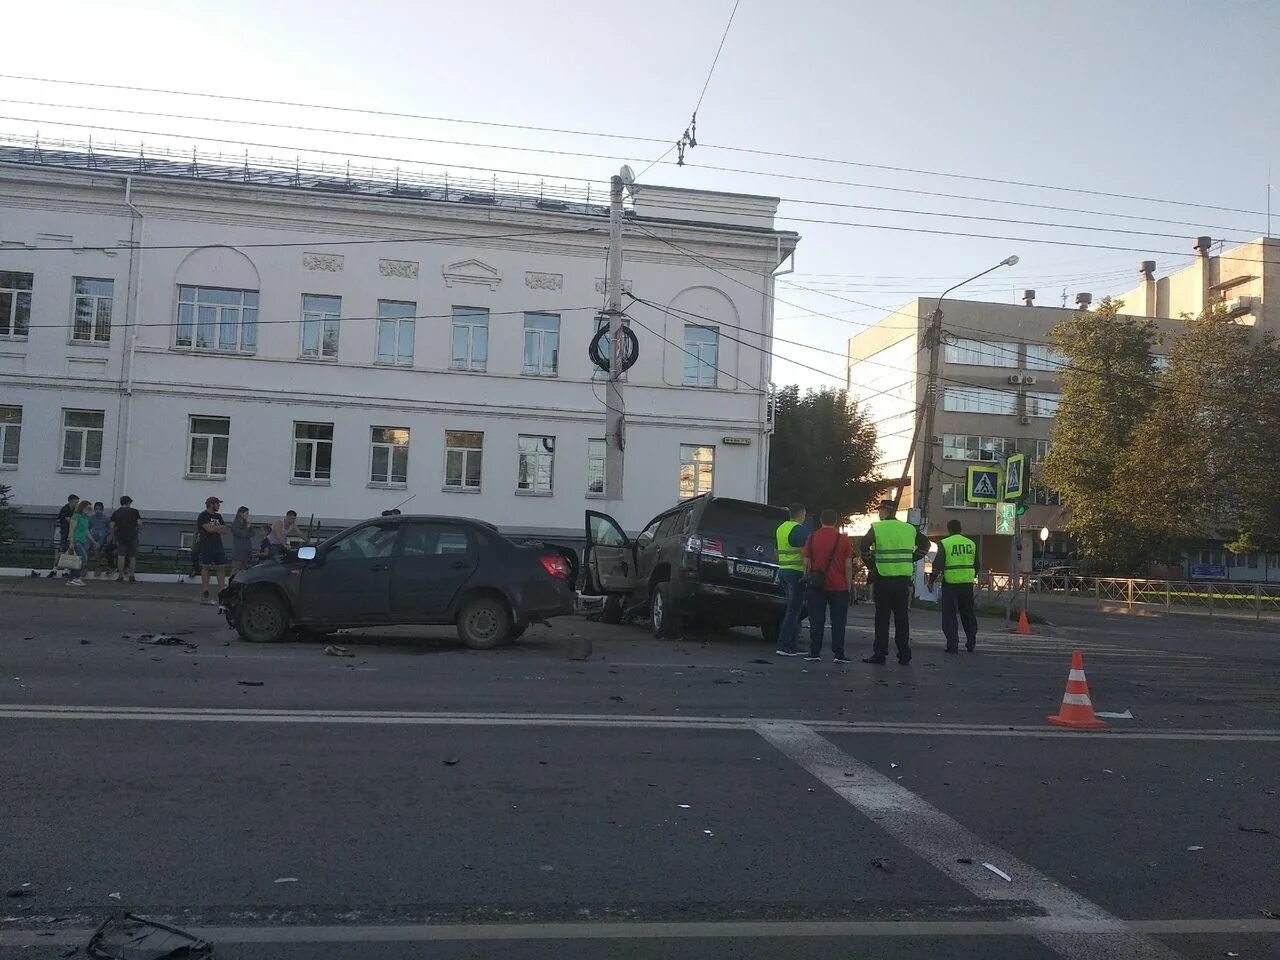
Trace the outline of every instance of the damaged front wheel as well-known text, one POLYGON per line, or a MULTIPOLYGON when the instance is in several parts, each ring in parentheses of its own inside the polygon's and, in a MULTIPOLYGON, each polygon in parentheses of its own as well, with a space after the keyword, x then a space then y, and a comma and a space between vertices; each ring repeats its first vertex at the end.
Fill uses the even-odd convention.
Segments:
POLYGON ((278 642, 284 637, 289 625, 289 613, 286 604, 279 598, 269 593, 259 593, 245 598, 241 603, 237 618, 236 629, 241 638, 249 642, 264 643, 278 642))

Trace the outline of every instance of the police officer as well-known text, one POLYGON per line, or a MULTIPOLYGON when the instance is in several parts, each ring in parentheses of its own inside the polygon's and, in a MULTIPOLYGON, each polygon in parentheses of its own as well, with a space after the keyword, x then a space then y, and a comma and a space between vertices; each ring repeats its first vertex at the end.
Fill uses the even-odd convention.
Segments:
POLYGON ((786 607, 779 629, 776 654, 780 656, 798 656, 797 641, 800 614, 804 596, 804 563, 801 551, 810 532, 805 524, 807 513, 805 506, 797 504, 790 507, 788 520, 781 523, 775 530, 775 538, 780 581, 786 590, 786 607))
POLYGON ((928 553, 930 541, 910 524, 896 519, 896 506, 893 500, 883 500, 879 506, 879 519, 861 540, 861 556, 871 558, 867 564, 869 576, 872 580, 875 612, 875 635, 873 655, 862 659, 864 663, 882 664, 886 662, 888 651, 888 633, 890 616, 894 621, 894 637, 899 663, 906 666, 911 660, 909 612, 914 564, 928 553))
POLYGON ((946 641, 946 653, 958 653, 957 610, 967 638, 966 649, 972 653, 976 645, 977 622, 974 607, 974 594, 973 585, 976 579, 978 560, 978 548, 974 541, 962 535, 962 526, 959 520, 948 521, 948 536, 939 541, 939 548, 931 571, 929 583, 931 590, 940 575, 943 582, 941 596, 942 628, 946 641))

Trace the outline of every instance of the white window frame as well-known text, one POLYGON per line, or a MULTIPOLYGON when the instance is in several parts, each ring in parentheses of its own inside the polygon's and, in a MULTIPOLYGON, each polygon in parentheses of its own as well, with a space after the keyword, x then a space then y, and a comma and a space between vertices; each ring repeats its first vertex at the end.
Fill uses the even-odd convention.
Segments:
POLYGON ((447 492, 459 492, 478 493, 482 490, 484 434, 482 431, 461 430, 445 430, 445 447, 443 489, 447 492), (461 455, 461 468, 458 484, 450 483, 449 470, 450 453, 461 455), (451 437, 456 437, 460 435, 479 437, 479 446, 465 446, 451 441, 451 437), (476 481, 473 485, 468 482, 469 466, 473 456, 478 462, 478 468, 476 472, 476 481))
POLYGON ((307 421, 293 421, 293 444, 291 449, 290 470, 290 482, 294 484, 311 485, 330 485, 332 479, 335 425, 330 422, 307 421), (297 466, 297 456, 300 445, 309 448, 308 461, 310 465, 309 471, 300 477, 297 466), (316 438, 299 436, 299 427, 327 427, 329 431, 328 439, 321 437, 316 438), (328 477, 322 477, 318 464, 320 450, 326 444, 328 448, 329 460, 328 477))
POLYGON ((968 502, 965 498, 966 486, 964 479, 951 482, 943 482, 941 492, 942 502, 945 509, 971 510, 994 510, 996 505, 988 503, 977 504, 968 502))
POLYGON ((454 305, 452 310, 449 369, 473 372, 486 372, 489 342, 489 308, 454 305), (484 344, 483 357, 477 359, 476 339, 476 330, 484 330, 484 344), (460 336, 465 337, 465 358, 455 359, 457 341, 460 336))
POLYGON ((374 425, 370 429, 369 487, 401 489, 407 488, 407 481, 411 435, 410 428, 404 427, 374 425), (386 459, 386 468, 380 477, 377 472, 376 462, 379 451, 384 451, 386 459), (393 434, 399 434, 403 437, 386 438, 393 434), (401 468, 397 473, 397 460, 401 468))
POLYGON ((300 359, 330 362, 339 359, 342 301, 342 297, 330 294, 304 294, 302 295, 299 355, 300 359), (319 332, 315 347, 312 351, 307 345, 308 329, 314 329, 319 332), (331 348, 327 337, 331 331, 333 335, 331 348), (320 301, 332 301, 332 304, 321 305, 320 301))
POLYGON ((714 487, 715 461, 715 444, 680 444, 680 470, 678 476, 678 498, 682 500, 711 493, 714 487), (693 482, 691 492, 686 493, 683 487, 686 467, 690 470, 693 482), (699 466, 710 463, 710 476, 704 488, 702 484, 702 472, 699 466), (697 451, 708 450, 712 453, 710 459, 698 459, 697 451))
POLYGON ((976 435, 960 435, 944 434, 942 442, 943 460, 966 462, 998 463, 1010 454, 1017 452, 1017 440, 1010 438, 976 435), (951 455, 948 451, 962 451, 963 455, 951 455), (953 441, 964 440, 963 446, 953 441))
POLYGON ((1025 344, 1026 357, 1024 369, 1055 371, 1061 370, 1070 365, 1070 358, 1064 353, 1047 344, 1025 344))
POLYGON ((522 434, 517 437, 518 466, 517 473, 517 495, 529 495, 552 496, 554 491, 554 472, 556 437, 545 435, 526 435, 522 434))
POLYGON ((528 376, 554 377, 558 375, 558 359, 559 355, 561 318, 559 314, 544 312, 525 312, 524 317, 522 352, 522 374, 528 376), (531 364, 529 358, 531 340, 535 345, 535 361, 531 364), (530 326, 531 322, 554 322, 554 326, 530 326))
POLYGON ((705 325, 685 324, 683 336, 683 350, 682 384, 687 387, 714 388, 718 386, 718 367, 720 336, 719 327, 705 325), (689 337, 694 331, 711 335, 712 340, 707 341, 689 337), (690 363, 695 364, 692 373, 689 368, 690 363))
POLYGON ((1016 343, 957 338, 954 342, 945 344, 944 357, 946 363, 954 365, 984 366, 1003 368, 1018 368, 1018 348, 1016 343))
POLYGON ((15 469, 19 466, 21 451, 21 434, 23 410, 22 405, 4 404, 0 406, 0 469, 15 469), (11 457, 6 457, 6 451, 11 444, 13 448, 13 453, 11 457))
POLYGON ((1028 417, 1045 418, 1053 418, 1057 414, 1061 401, 1061 395, 1057 393, 1026 392, 1026 412, 1028 417))
POLYGON ((229 458, 230 418, 221 416, 193 414, 188 417, 188 441, 187 448, 186 477, 213 480, 225 480, 229 458), (225 433, 217 433, 204 430, 196 432, 197 421, 219 421, 226 425, 225 433), (223 467, 221 472, 216 471, 214 451, 221 439, 223 467), (195 463, 197 441, 203 441, 204 451, 203 469, 198 469, 200 465, 195 463))
POLYGON ((947 412, 957 412, 978 413, 994 415, 1017 415, 1017 394, 1009 391, 980 387, 945 387, 943 395, 943 409, 947 412))
POLYGON ((375 362, 382 365, 395 366, 413 366, 416 330, 416 302, 404 301, 378 300, 378 325, 375 343, 375 362), (384 329, 393 329, 394 356, 387 358, 381 349, 384 329), (408 308, 408 314, 394 312, 403 308, 408 308), (408 349, 406 354, 404 347, 407 330, 408 349))
POLYGON ((603 438, 589 438, 587 442, 587 484, 586 497, 591 498, 602 498, 606 496, 607 484, 607 441, 603 438), (593 484, 598 476, 599 490, 593 490, 593 484))
POLYGON ((172 349, 223 354, 255 354, 257 350, 259 295, 258 290, 179 284, 177 312, 172 349), (200 344, 201 310, 213 310, 212 337, 208 344, 200 344), (223 346, 222 333, 225 327, 231 327, 235 333, 235 346, 223 346), (208 297, 207 294, 238 294, 238 302, 226 302, 208 297))
POLYGON ((0 271, 0 296, 8 295, 8 310, 0 308, 0 340, 9 340, 24 341, 28 339, 33 298, 34 274, 23 271, 0 271), (25 316, 19 331, 19 307, 25 304, 25 316), (25 287, 21 285, 21 281, 9 278, 22 278, 27 278, 25 287))
POLYGON ((61 443, 61 465, 58 472, 96 474, 101 471, 105 422, 105 411, 79 408, 63 408, 61 443), (96 414, 100 419, 101 425, 97 427, 85 426, 73 426, 68 421, 72 414, 96 414), (66 457, 67 440, 73 433, 78 435, 79 454, 76 464, 68 465, 66 457), (99 452, 97 465, 89 466, 88 454, 90 437, 94 433, 98 433, 98 444, 99 452))
POLYGON ((73 288, 71 326, 69 335, 71 343, 91 345, 109 345, 113 318, 114 282, 111 278, 84 277, 76 276, 73 280, 73 288), (89 307, 89 315, 87 335, 81 335, 77 322, 79 318, 79 312, 82 301, 89 307), (80 292, 81 283, 107 284, 111 292, 106 294, 98 293, 80 292), (104 303, 106 310, 105 324, 101 323, 104 303))

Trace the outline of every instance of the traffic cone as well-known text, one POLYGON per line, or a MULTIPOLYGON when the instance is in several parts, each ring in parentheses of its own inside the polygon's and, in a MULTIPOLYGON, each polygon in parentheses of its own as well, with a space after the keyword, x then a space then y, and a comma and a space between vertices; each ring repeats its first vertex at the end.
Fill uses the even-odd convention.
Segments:
POLYGON ((1015 633, 1019 635, 1030 635, 1031 631, 1025 608, 1020 608, 1018 622, 1015 633))
POLYGON ((1077 650, 1073 652, 1071 667, 1059 713, 1046 718, 1049 723, 1074 729, 1101 729, 1109 726, 1095 716, 1088 690, 1081 652, 1077 650))

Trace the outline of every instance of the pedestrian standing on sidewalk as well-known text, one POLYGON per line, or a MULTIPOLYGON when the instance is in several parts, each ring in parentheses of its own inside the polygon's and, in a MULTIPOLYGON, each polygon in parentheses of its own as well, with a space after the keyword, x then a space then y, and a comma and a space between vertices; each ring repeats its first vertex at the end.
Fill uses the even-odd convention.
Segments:
POLYGON ((937 554, 930 574, 929 585, 932 590, 940 575, 943 582, 940 600, 942 615, 942 628, 946 642, 945 653, 958 653, 957 611, 966 636, 966 649, 971 652, 976 648, 977 622, 974 605, 974 584, 979 560, 977 543, 962 535, 962 526, 959 520, 954 519, 947 522, 948 536, 940 540, 937 554))
POLYGON ((891 616, 894 622, 894 637, 899 663, 906 666, 911 660, 909 613, 914 563, 928 554, 930 541, 910 524, 896 519, 896 506, 893 500, 883 500, 879 506, 880 520, 874 523, 861 541, 861 556, 871 558, 868 563, 868 575, 872 578, 875 613, 875 634, 873 654, 863 659, 864 663, 883 664, 887 660, 889 624, 891 616))
MULTIPOLYGON (((67 496, 67 503, 59 510, 57 518, 59 533, 59 554, 73 552, 70 534, 72 517, 77 511, 80 498, 75 493, 67 496)), ((75 578, 76 571, 67 570, 64 575, 69 578, 75 578)))
POLYGON ((98 577, 105 576, 108 571, 107 556, 110 539, 110 522, 104 511, 104 505, 101 501, 93 503, 93 511, 89 519, 89 539, 92 557, 98 563, 93 575, 98 577))
POLYGON ((73 572, 72 578, 68 580, 68 585, 83 586, 84 582, 82 577, 89 564, 89 536, 91 505, 89 501, 83 500, 78 502, 77 509, 72 513, 69 523, 69 532, 70 544, 75 554, 79 556, 81 563, 80 569, 73 572))
POLYGON ((820 661, 827 612, 830 611, 833 662, 839 664, 848 663, 845 653, 845 637, 852 571, 852 541, 837 529, 838 516, 834 510, 825 508, 820 515, 821 528, 812 533, 802 550, 809 584, 808 599, 810 634, 810 648, 806 661, 820 661))
POLYGON ((250 514, 248 506, 241 506, 237 510, 230 527, 230 531, 232 538, 232 576, 248 568, 252 563, 252 541, 254 532, 250 519, 250 514))
POLYGON ((804 575, 805 565, 801 550, 810 534, 806 521, 807 509, 801 504, 790 506, 789 519, 777 527, 775 533, 777 560, 779 567, 779 580, 786 592, 786 603, 782 620, 779 627, 776 654, 780 656, 798 656, 797 641, 801 610, 804 599, 804 575))
POLYGON ((139 511, 132 506, 132 498, 126 495, 120 498, 118 508, 112 514, 110 520, 110 534, 116 545, 117 563, 117 572, 116 582, 136 582, 135 570, 138 553, 140 532, 143 524, 139 511))
POLYGON ((201 601, 209 605, 215 602, 210 596, 209 589, 210 573, 216 573, 219 593, 225 588, 226 557, 222 536, 228 530, 219 511, 221 502, 218 497, 209 497, 206 501, 204 510, 198 515, 197 522, 198 533, 196 547, 200 567, 202 588, 201 601))

